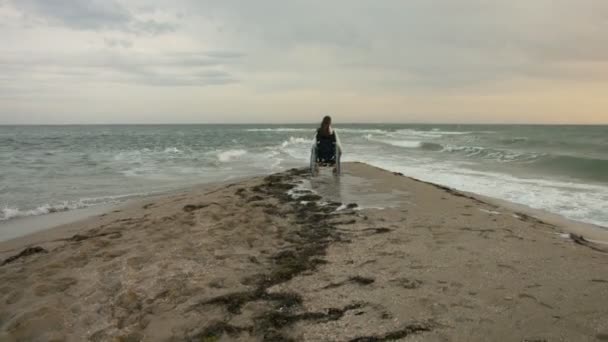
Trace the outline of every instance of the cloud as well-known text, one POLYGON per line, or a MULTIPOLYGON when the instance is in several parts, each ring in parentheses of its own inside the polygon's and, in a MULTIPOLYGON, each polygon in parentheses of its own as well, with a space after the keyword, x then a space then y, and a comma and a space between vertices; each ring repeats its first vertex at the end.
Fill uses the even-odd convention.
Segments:
POLYGON ((132 16, 128 10, 113 0, 56 0, 52 1, 46 0, 19 0, 12 3, 15 7, 21 10, 26 14, 31 14, 46 18, 55 23, 60 23, 72 28, 79 29, 101 29, 124 28, 132 21, 132 16))
POLYGON ((133 46, 133 42, 129 40, 123 39, 109 38, 105 38, 104 40, 106 45, 109 47, 115 47, 130 48, 133 46))
POLYGON ((13 6, 27 16, 33 16, 44 19, 50 24, 54 24, 63 25, 70 28, 78 30, 119 30, 137 33, 146 33, 156 35, 174 31, 176 27, 175 23, 159 22, 153 19, 141 19, 124 6, 113 0, 16 0, 12 2, 13 6))
MULTIPOLYGON (((444 0, 377 1, 353 0, 338 0, 332 1, 308 0, 251 2, 231 0, 221 1, 204 0, 191 3, 205 19, 221 23, 223 37, 239 46, 246 46, 265 57, 253 60, 252 70, 266 70, 290 72, 295 68, 315 73, 315 69, 348 76, 354 73, 376 75, 371 78, 390 80, 399 75, 399 82, 389 82, 390 86, 434 88, 468 87, 519 77, 568 78, 571 74, 570 63, 608 61, 608 45, 604 34, 608 31, 608 2, 601 0, 585 0, 578 2, 563 0, 513 1, 493 2, 481 0, 448 1, 444 0), (318 61, 319 50, 326 56, 318 61), (303 54, 315 50, 316 56, 303 54)), ((578 72, 588 72, 579 67, 578 72)))
MULTIPOLYGON (((215 52, 201 53, 172 53, 157 55, 131 52, 125 53, 114 51, 102 50, 92 53, 76 55, 60 54, 24 57, 17 55, 8 55, 0 56, 0 68, 3 72, 4 77, 0 79, 0 89, 22 81, 27 81, 51 84, 56 83, 69 84, 114 83, 134 84, 148 86, 179 86, 198 87, 238 83, 239 79, 232 73, 226 70, 228 66, 237 63, 233 57, 219 58, 215 52)), ((127 44, 131 42, 113 39, 106 39, 106 44, 114 46, 127 44)))
POLYGON ((241 58, 245 56, 245 54, 241 52, 231 51, 223 51, 219 50, 217 51, 211 51, 206 53, 206 56, 210 58, 229 59, 236 59, 241 58))
MULTIPOLYGON (((584 90, 582 94, 598 94, 597 90, 608 83, 608 3, 604 0, 524 0, 502 1, 476 0, 331 0, 260 0, 0 0, 0 81, 0 92, 10 87, 11 95, 33 88, 41 96, 62 91, 69 93, 85 85, 95 89, 91 96, 110 96, 107 85, 123 85, 145 98, 171 92, 171 87, 179 87, 180 94, 189 94, 203 103, 221 104, 215 95, 220 93, 235 113, 249 112, 247 99, 259 107, 259 112, 272 112, 279 101, 288 109, 290 100, 296 101, 302 113, 323 106, 361 110, 389 103, 393 111, 406 110, 411 99, 428 99, 435 103, 427 106, 420 100, 418 108, 440 112, 441 103, 457 97, 462 107, 445 105, 444 111, 485 112, 492 110, 486 101, 500 98, 500 105, 526 103, 531 107, 538 104, 533 100, 521 101, 524 92, 548 89, 538 103, 550 114, 556 106, 549 102, 550 94, 568 94, 571 89, 584 90), (352 102, 371 98, 367 105, 355 106, 352 102), (195 93, 202 86, 207 97, 195 93), (239 84, 231 88, 218 85, 239 84), (266 97, 274 100, 264 105, 266 97)), ((588 107, 608 109, 606 102, 598 98, 588 107)))
MULTIPOLYGON (((608 49, 603 32, 608 32, 608 4, 603 0, 582 0, 582 4, 564 0, 539 0, 531 3, 521 0, 509 2, 426 0, 397 1, 335 0, 330 2, 315 0, 278 1, 192 0, 143 2, 135 0, 120 2, 113 0, 14 0, 13 6, 27 12, 79 30, 120 30, 124 32, 151 35, 172 34, 177 39, 203 45, 209 42, 235 50, 247 51, 250 56, 241 70, 252 74, 251 81, 263 72, 282 73, 284 78, 294 76, 294 69, 303 72, 301 87, 311 86, 305 79, 316 73, 347 79, 349 85, 364 88, 374 85, 382 89, 395 88, 448 89, 476 86, 517 77, 544 78, 568 78, 573 74, 571 65, 584 61, 608 61, 608 49), (180 19, 180 25, 188 26, 188 30, 177 31, 178 25, 168 18, 167 13, 187 13, 180 19), (353 83, 351 78, 354 73, 369 78, 353 83)), ((110 47, 126 47, 131 44, 114 40, 105 42, 110 47)), ((192 65, 209 63, 208 58, 198 60, 194 57, 184 62, 192 65)), ((575 68, 582 73, 587 73, 587 68, 575 68)), ((263 88, 269 88, 269 84, 259 84, 263 88)))
POLYGON ((161 22, 151 19, 147 20, 142 20, 134 21, 131 27, 135 32, 141 32, 150 34, 157 35, 174 32, 177 27, 174 23, 161 22))

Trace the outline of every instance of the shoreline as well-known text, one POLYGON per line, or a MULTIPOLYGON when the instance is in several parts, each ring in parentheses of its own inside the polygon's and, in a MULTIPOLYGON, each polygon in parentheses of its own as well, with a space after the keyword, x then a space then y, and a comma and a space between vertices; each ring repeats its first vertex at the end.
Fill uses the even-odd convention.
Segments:
POLYGON ((87 219, 94 216, 111 213, 114 208, 120 208, 123 204, 104 204, 89 207, 39 215, 15 218, 0 222, 0 243, 18 239, 26 238, 31 235, 36 235, 55 228, 87 219))
MULTIPOLYGON (((464 195, 492 205, 498 209, 502 209, 508 213, 517 215, 528 216, 534 219, 554 225, 562 229, 564 233, 569 233, 581 236, 590 241, 599 244, 608 245, 608 227, 602 226, 581 221, 573 220, 556 213, 549 212, 544 210, 513 202, 493 197, 451 188, 438 184, 421 180, 404 175, 404 176, 413 180, 428 184, 444 190, 447 189, 451 192, 460 193, 464 195)), ((502 214, 500 211, 498 214, 502 214)))
MULTIPOLYGON (((8 251, 21 248, 53 238, 60 238, 77 230, 65 227, 76 225, 80 222, 95 216, 110 214, 113 210, 119 210, 129 206, 144 203, 151 199, 164 197, 189 192, 193 188, 199 188, 219 186, 262 176, 257 174, 228 180, 198 184, 188 188, 182 188, 145 196, 128 200, 122 203, 97 205, 85 208, 34 216, 23 217, 0 222, 0 229, 9 229, 9 233, 0 232, 0 258, 8 251), (26 234, 14 233, 26 230, 26 234), (10 238, 4 238, 7 234, 10 238)), ((524 214, 560 227, 565 234, 570 233, 575 234, 597 244, 608 245, 608 227, 593 224, 570 219, 558 214, 535 208, 525 205, 493 197, 455 189, 439 184, 422 180, 397 172, 390 171, 373 165, 364 164, 374 168, 399 175, 415 181, 431 185, 439 189, 448 189, 453 192, 460 193, 493 205, 500 209, 515 213, 519 212, 524 214)), ((360 162, 348 162, 353 165, 360 162)))
POLYGON ((483 198, 414 179, 362 163, 347 163, 340 178, 325 174, 311 179, 306 169, 295 169, 275 174, 200 186, 185 191, 135 202, 111 212, 49 230, 58 236, 2 258, 0 269, 0 340, 37 340, 96 341, 115 340, 146 341, 206 340, 382 341, 404 339, 471 341, 501 340, 608 340, 608 249, 587 240, 561 237, 562 227, 524 213, 503 208, 483 198))
POLYGON ((221 186, 232 182, 236 182, 255 177, 261 177, 261 175, 251 175, 253 176, 232 178, 228 180, 224 180, 197 184, 187 187, 183 187, 163 192, 153 193, 140 196, 118 203, 99 204, 88 207, 38 215, 21 217, 11 219, 4 221, 0 221, 0 259, 10 249, 11 251, 18 248, 52 239, 62 238, 78 230, 76 227, 79 223, 98 216, 102 217, 117 211, 121 211, 125 208, 142 204, 154 199, 166 197, 189 192, 193 189, 198 189, 221 186), (21 234, 17 231, 27 231, 27 234, 21 234), (7 228, 8 232, 3 232, 3 230, 7 228), (6 239, 5 236, 11 236, 6 239))

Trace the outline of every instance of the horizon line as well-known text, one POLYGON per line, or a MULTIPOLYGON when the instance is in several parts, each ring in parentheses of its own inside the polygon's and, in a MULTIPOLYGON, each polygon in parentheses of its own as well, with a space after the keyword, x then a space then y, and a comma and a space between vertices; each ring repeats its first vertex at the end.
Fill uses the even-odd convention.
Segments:
MULTIPOLYGON (((284 122, 263 122, 259 123, 249 122, 234 122, 228 123, 206 122, 192 122, 180 123, 161 122, 157 123, 0 123, 0 127, 15 126, 159 126, 163 125, 167 126, 172 125, 176 126, 195 125, 275 125, 318 125, 318 122, 294 122, 290 123, 284 122)), ((490 125, 505 126, 509 125, 528 126, 608 126, 608 122, 604 123, 523 123, 519 122, 511 123, 506 122, 494 123, 482 123, 484 122, 472 123, 440 122, 430 123, 432 122, 342 122, 334 126, 347 125, 474 125, 490 125)))

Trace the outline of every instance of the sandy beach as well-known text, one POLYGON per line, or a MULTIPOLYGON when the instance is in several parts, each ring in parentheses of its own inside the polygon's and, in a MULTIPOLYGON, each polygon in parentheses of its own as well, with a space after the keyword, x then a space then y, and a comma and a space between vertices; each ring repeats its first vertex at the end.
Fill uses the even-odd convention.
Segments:
POLYGON ((504 203, 420 181, 360 163, 347 163, 339 180, 326 173, 311 180, 306 169, 296 169, 264 177, 255 177, 230 183, 202 185, 189 190, 135 202, 83 220, 0 243, 0 341, 478 341, 608 341, 608 237, 606 231, 504 203))

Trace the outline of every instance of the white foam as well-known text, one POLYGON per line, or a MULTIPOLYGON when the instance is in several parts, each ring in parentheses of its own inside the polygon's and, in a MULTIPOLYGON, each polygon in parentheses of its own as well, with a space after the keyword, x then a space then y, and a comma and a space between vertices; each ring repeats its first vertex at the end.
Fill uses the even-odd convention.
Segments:
POLYGON ((312 141, 313 140, 304 138, 298 137, 290 137, 289 140, 285 141, 281 144, 282 148, 285 148, 292 145, 305 144, 312 145, 312 141))
POLYGON ((141 160, 141 158, 142 152, 138 150, 135 150, 131 151, 124 151, 120 152, 114 156, 114 160, 117 161, 127 161, 132 162, 141 160))
POLYGON ((175 147, 169 147, 164 150, 164 153, 182 153, 184 152, 175 147))
POLYGON ((422 146, 422 142, 420 141, 411 141, 405 140, 401 141, 397 141, 379 140, 379 142, 380 142, 394 146, 408 148, 418 148, 422 146))
POLYGON ((506 150, 494 150, 478 146, 463 146, 445 145, 441 152, 448 152, 452 153, 457 152, 462 152, 469 157, 481 156, 484 158, 500 162, 523 161, 532 161, 544 155, 541 153, 535 153, 506 150))
POLYGON ((273 147, 269 147, 266 149, 273 151, 279 151, 292 160, 300 163, 308 159, 310 155, 310 149, 312 145, 312 139, 305 138, 299 137, 290 137, 288 140, 284 141, 278 146, 273 147))
POLYGON ((601 185, 554 180, 525 178, 521 178, 503 173, 473 170, 465 168, 449 162, 438 162, 434 160, 427 163, 421 159, 414 163, 386 156, 366 156, 358 155, 351 158, 383 168, 427 181, 451 187, 459 190, 468 191, 513 202, 559 214, 567 218, 602 226, 608 227, 608 187, 601 185))
POLYGON ((133 168, 121 171, 119 172, 125 176, 130 177, 150 176, 159 172, 158 168, 151 165, 144 165, 140 166, 134 167, 133 168))
POLYGON ((418 141, 409 141, 406 140, 402 141, 387 141, 385 142, 394 146, 409 148, 418 148, 422 146, 422 142, 418 141))
POLYGON ((262 155, 262 159, 267 167, 268 164, 267 161, 268 160, 272 161, 271 162, 269 169, 274 172, 281 170, 281 163, 282 163, 284 159, 280 157, 280 152, 275 150, 271 150, 266 153, 266 154, 262 155))
POLYGON ((433 130, 431 131, 423 131, 412 129, 402 129, 395 131, 396 134, 410 136, 429 138, 439 138, 445 135, 467 135, 475 132, 468 132, 446 131, 433 130))
POLYGON ((242 149, 236 149, 234 150, 228 150, 220 152, 217 153, 217 157, 220 162, 227 162, 235 160, 247 154, 247 151, 242 149))
POLYGON ((451 131, 438 131, 437 133, 441 134, 442 135, 464 135, 473 134, 477 132, 473 132, 467 131, 469 132, 451 131))
POLYGON ((129 194, 113 196, 93 197, 89 198, 83 198, 73 201, 64 201, 53 204, 44 204, 32 209, 22 209, 6 206, 0 210, 0 222, 23 217, 36 216, 78 209, 85 208, 101 204, 114 204, 119 203, 127 199, 142 196, 150 195, 150 193, 135 193, 133 194, 129 194))
POLYGON ((48 213, 66 211, 85 207, 85 205, 78 202, 74 203, 65 202, 62 204, 58 204, 54 205, 46 204, 33 209, 25 210, 21 210, 17 208, 13 208, 7 207, 0 211, 0 221, 4 221, 20 217, 35 216, 43 215, 48 213))
POLYGON ((474 156, 480 154, 483 150, 484 152, 485 148, 476 146, 460 146, 446 145, 442 151, 443 152, 464 152, 469 156, 474 156))
POLYGON ((419 141, 409 140, 395 140, 379 139, 370 134, 369 134, 365 136, 365 138, 370 141, 377 142, 394 146, 398 147, 411 148, 419 148, 422 146, 423 142, 419 141))
POLYGON ((340 132, 349 133, 370 134, 386 134, 391 132, 387 132, 389 131, 378 129, 363 129, 343 128, 336 128, 336 131, 340 132))
POLYGON ((22 213, 19 209, 15 208, 8 207, 4 207, 0 212, 0 221, 6 220, 18 217, 23 214, 22 213))

